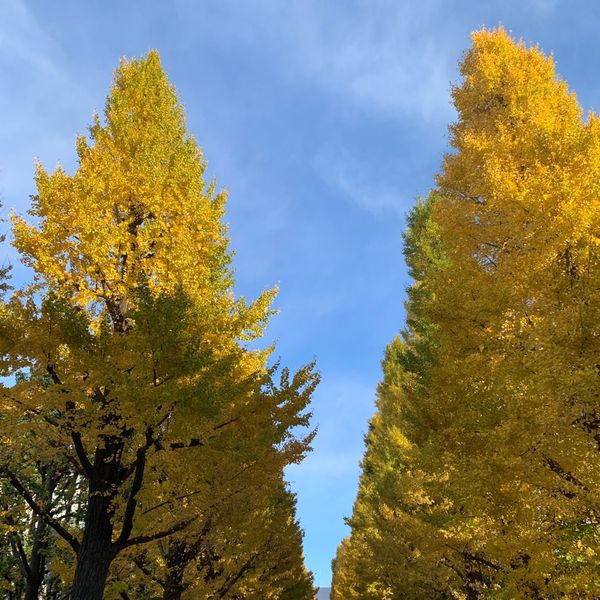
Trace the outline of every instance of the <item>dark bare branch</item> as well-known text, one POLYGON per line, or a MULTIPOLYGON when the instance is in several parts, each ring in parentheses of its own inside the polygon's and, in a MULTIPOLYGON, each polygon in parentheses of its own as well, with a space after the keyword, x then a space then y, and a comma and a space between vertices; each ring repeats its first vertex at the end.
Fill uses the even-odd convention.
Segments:
POLYGON ((52 517, 50 513, 42 508, 35 500, 32 495, 23 485, 19 480, 14 473, 6 469, 1 469, 0 476, 5 477, 26 502, 34 513, 44 521, 49 526, 57 532, 71 547, 75 553, 78 553, 80 545, 79 541, 62 526, 57 520, 52 517))
POLYGON ((154 534, 138 536, 129 539, 122 547, 125 548, 146 543, 164 538, 174 534, 188 527, 191 523, 197 519, 197 516, 180 521, 167 529, 154 534))
POLYGON ((130 537, 133 526, 133 521, 137 505, 137 496, 142 486, 146 462, 146 457, 148 450, 153 444, 154 440, 153 429, 148 427, 145 434, 146 441, 144 445, 137 449, 136 455, 134 474, 124 514, 122 529, 118 539, 114 545, 119 549, 123 548, 130 537))
POLYGON ((29 578, 31 575, 31 570, 20 536, 16 532, 12 532, 10 536, 10 543, 12 550, 14 556, 18 563, 20 571, 25 578, 29 578))
POLYGON ((571 473, 563 468, 557 461, 547 455, 543 455, 543 460, 545 465, 562 479, 587 492, 589 489, 584 483, 571 473))
POLYGON ((82 440, 81 435, 78 431, 71 430, 71 436, 77 456, 81 464, 82 472, 86 475, 88 479, 92 477, 93 471, 93 465, 89 459, 82 440))

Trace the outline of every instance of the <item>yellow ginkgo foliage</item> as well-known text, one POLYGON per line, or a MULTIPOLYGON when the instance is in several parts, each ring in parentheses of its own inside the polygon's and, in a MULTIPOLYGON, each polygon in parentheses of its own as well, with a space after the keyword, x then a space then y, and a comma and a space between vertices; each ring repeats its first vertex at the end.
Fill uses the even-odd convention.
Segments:
MULTIPOLYGON (((116 71, 103 118, 96 116, 87 136, 77 138, 78 167, 72 176, 60 167, 50 174, 39 164, 30 221, 14 216, 14 244, 36 275, 32 284, 16 291, 0 308, 0 343, 4 375, 19 375, 16 385, 2 389, 1 404, 0 473, 31 511, 62 538, 61 576, 72 600, 100 600, 109 577, 117 594, 128 593, 115 574, 127 556, 133 561, 142 546, 150 557, 186 532, 195 540, 210 519, 227 530, 224 505, 234 514, 228 495, 238 470, 255 474, 248 490, 248 511, 281 494, 283 466, 301 459, 311 440, 291 433, 308 422, 307 408, 316 378, 311 365, 292 375, 283 370, 280 383, 275 383, 276 369, 266 366, 271 349, 251 350, 246 343, 259 338, 270 315, 274 291, 266 291, 252 304, 235 297, 224 215, 225 194, 204 180, 205 163, 194 139, 186 133, 183 109, 154 52, 139 60, 123 60, 116 71), (68 474, 75 494, 61 511, 39 500, 31 488, 40 467, 68 474)), ((183 566, 194 570, 200 552, 183 566)), ((262 527, 259 517, 244 526, 262 527)), ((250 543, 242 548, 251 554, 255 551, 250 543)))
POLYGON ((353 531, 342 552, 337 580, 344 587, 336 598, 353 597, 344 590, 372 590, 361 597, 444 598, 597 598, 600 594, 600 500, 595 482, 600 479, 600 416, 598 366, 600 351, 600 271, 599 120, 593 113, 585 119, 574 95, 555 73, 553 60, 499 29, 477 31, 461 65, 462 82, 452 92, 459 119, 450 127, 452 152, 446 156, 432 196, 412 213, 406 240, 406 256, 415 282, 409 293, 407 328, 396 352, 388 352, 376 419, 368 441, 360 489, 351 523, 353 531), (361 545, 368 547, 368 565, 355 568, 361 545))

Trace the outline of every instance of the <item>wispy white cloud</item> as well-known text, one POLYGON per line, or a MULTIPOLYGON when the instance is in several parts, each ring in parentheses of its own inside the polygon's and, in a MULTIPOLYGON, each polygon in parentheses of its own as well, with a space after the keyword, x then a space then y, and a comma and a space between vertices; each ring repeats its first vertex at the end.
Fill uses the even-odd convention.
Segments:
MULTIPOLYGON (((404 127, 410 120, 426 132, 431 127, 443 132, 454 114, 450 99, 451 80, 456 80, 456 63, 461 51, 456 45, 462 42, 439 26, 443 8, 442 0, 434 0, 418 4, 404 0, 349 0, 342 5, 311 0, 293 0, 283 3, 272 0, 258 0, 251 5, 241 5, 233 0, 224 3, 233 8, 235 17, 229 25, 236 36, 236 43, 250 47, 258 37, 264 41, 264 47, 276 50, 267 61, 289 85, 296 86, 303 98, 319 95, 324 110, 339 114, 335 120, 353 122, 365 116, 404 127)), ((351 203, 373 214, 391 213, 402 214, 406 211, 406 199, 387 177, 373 171, 373 161, 356 155, 355 149, 334 143, 328 146, 316 146, 312 164, 319 178, 351 203)))
POLYGON ((37 23, 22 0, 4 0, 0 5, 0 49, 4 57, 21 63, 32 71, 48 76, 61 77, 61 72, 53 62, 51 56, 55 50, 53 42, 37 23))
MULTIPOLYGON (((0 4, 0 65, 3 75, 3 84, 0 90, 0 107, 3 117, 0 127, 0 144, 12 151, 2 153, 3 160, 0 166, 0 190, 6 187, 12 190, 24 191, 25 186, 31 183, 34 156, 51 159, 54 164, 61 155, 65 160, 74 154, 74 131, 64 125, 76 115, 85 114, 89 116, 91 107, 85 91, 69 73, 60 43, 49 34, 22 0, 3 0, 0 4)), ((21 205, 26 203, 13 198, 8 198, 9 205, 21 205)))
POLYGON ((314 161, 314 167, 318 175, 330 187, 336 190, 340 196, 355 205, 373 214, 379 214, 391 211, 400 215, 405 211, 406 205, 400 190, 392 188, 390 184, 377 179, 367 166, 347 149, 342 147, 330 148, 319 151, 314 161))
POLYGON ((445 49, 443 36, 422 36, 428 20, 434 19, 436 2, 424 5, 390 0, 363 1, 349 3, 347 11, 328 14, 323 2, 296 2, 294 19, 296 38, 294 46, 300 71, 336 96, 339 102, 354 102, 363 109, 380 113, 387 117, 403 120, 408 114, 426 121, 445 118, 449 113, 448 94, 450 80, 453 76, 454 60, 445 49))
MULTIPOLYGON (((29 207, 29 194, 34 192, 33 174, 35 158, 39 158, 51 168, 59 161, 68 167, 75 157, 74 144, 75 133, 83 131, 91 112, 91 104, 86 92, 74 77, 70 75, 66 66, 67 61, 59 42, 50 35, 23 0, 1 0, 0 5, 0 70, 3 74, 0 89, 0 145, 3 150, 0 156, 0 201, 2 205, 0 216, 4 218, 12 210, 22 213, 29 207)), ((14 280, 30 278, 29 272, 18 262, 16 250, 5 243, 0 250, 0 264, 11 263, 15 266, 14 280)), ((0 227, 3 232, 8 228, 4 221, 0 227)))
POLYGON ((454 78, 456 55, 454 47, 449 51, 451 36, 445 36, 439 27, 442 0, 416 3, 405 0, 349 0, 343 4, 316 0, 290 0, 284 3, 271 0, 260 0, 242 7, 234 0, 229 0, 229 6, 235 7, 239 20, 236 24, 239 43, 250 43, 249 31, 259 31, 266 44, 278 49, 273 59, 279 62, 290 81, 310 85, 333 96, 341 111, 353 107, 396 120, 402 120, 408 116, 425 121, 444 120, 451 111, 448 101, 449 81, 454 78))

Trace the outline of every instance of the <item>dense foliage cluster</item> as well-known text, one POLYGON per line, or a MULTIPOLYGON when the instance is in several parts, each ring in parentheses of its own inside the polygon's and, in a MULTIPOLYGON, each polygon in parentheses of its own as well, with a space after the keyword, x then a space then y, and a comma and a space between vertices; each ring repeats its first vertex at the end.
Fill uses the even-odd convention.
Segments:
POLYGON ((529 598, 600 598, 600 224, 600 119, 592 113, 585 119, 574 95, 555 74, 553 60, 499 30, 477 32, 461 66, 462 83, 452 91, 458 119, 450 129, 452 152, 446 156, 434 190, 412 210, 405 239, 405 253, 414 283, 408 293, 406 329, 387 347, 375 414, 367 436, 359 490, 350 522, 351 534, 340 546, 334 564, 334 600, 529 598))
POLYGON ((310 398, 318 378, 311 363, 294 374, 268 363, 273 348, 255 349, 269 317, 274 291, 267 291, 251 304, 235 296, 224 216, 225 195, 204 180, 205 163, 193 138, 186 134, 184 112, 155 52, 140 60, 123 61, 116 72, 103 119, 96 115, 88 136, 77 139, 78 168, 72 176, 59 167, 51 175, 38 165, 30 222, 13 218, 14 245, 35 276, 31 283, 5 292, 0 308, 0 422, 0 594, 3 598, 92 600, 109 599, 253 599, 312 600, 312 576, 305 570, 294 498, 282 479, 285 466, 300 461, 308 450, 313 434, 305 435, 310 398))

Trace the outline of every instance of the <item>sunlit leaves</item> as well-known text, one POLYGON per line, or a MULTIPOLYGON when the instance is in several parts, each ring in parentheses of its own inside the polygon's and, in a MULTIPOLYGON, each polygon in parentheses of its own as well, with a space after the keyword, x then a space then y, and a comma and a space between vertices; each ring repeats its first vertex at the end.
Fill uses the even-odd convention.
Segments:
POLYGON ((585 120, 573 93, 555 76, 553 60, 498 29, 477 31, 460 67, 462 81, 452 92, 459 119, 450 128, 453 152, 446 156, 435 189, 425 203, 419 203, 409 219, 404 253, 415 281, 409 292, 406 329, 385 355, 383 382, 378 389, 378 410, 369 433, 360 486, 352 518, 352 534, 339 550, 334 585, 335 598, 460 598, 596 598, 600 592, 597 551, 599 539, 600 415, 597 360, 600 350, 600 262, 597 250, 600 215, 598 188, 598 118, 592 114, 585 120))

